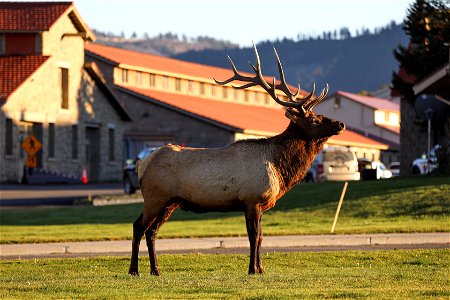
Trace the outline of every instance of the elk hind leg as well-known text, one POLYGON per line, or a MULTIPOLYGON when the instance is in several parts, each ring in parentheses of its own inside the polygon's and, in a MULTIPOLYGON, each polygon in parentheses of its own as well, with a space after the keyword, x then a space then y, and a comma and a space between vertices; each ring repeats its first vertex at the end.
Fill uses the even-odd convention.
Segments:
POLYGON ((148 251, 150 262, 150 274, 153 275, 159 276, 160 272, 159 271, 156 253, 155 246, 155 241, 157 233, 159 229, 168 219, 176 208, 180 205, 174 202, 173 204, 165 208, 156 218, 154 222, 153 222, 145 233, 148 251))
POLYGON ((138 218, 137 218, 133 224, 133 232, 132 249, 130 265, 128 274, 133 275, 139 275, 138 268, 138 264, 139 250, 140 242, 148 225, 149 221, 146 225, 144 221, 143 213, 142 212, 138 218))

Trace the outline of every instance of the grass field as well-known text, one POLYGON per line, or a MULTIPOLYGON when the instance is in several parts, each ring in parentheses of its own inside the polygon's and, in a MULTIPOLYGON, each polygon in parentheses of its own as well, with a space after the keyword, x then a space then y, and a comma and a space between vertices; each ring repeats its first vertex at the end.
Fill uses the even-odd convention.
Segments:
MULTIPOLYGON (((450 177, 441 177, 423 176, 421 177, 399 178, 376 181, 350 182, 336 229, 336 234, 391 232, 435 232, 450 231, 450 177)), ((142 204, 97 207, 87 206, 76 206, 61 208, 11 209, 1 211, 0 223, 1 227, 0 243, 17 243, 131 239, 133 222, 142 209, 142 204)), ((263 231, 265 235, 309 234, 324 234, 330 231, 343 183, 326 182, 314 184, 304 184, 296 187, 280 200, 274 208, 263 215, 263 231)), ((158 236, 166 238, 220 236, 246 236, 243 213, 218 213, 196 214, 177 210, 161 229, 158 236)))
POLYGON ((113 257, 1 261, 0 294, 2 299, 362 299, 450 299, 450 271, 448 267, 450 251, 446 250, 419 250, 361 251, 304 253, 271 253, 263 255, 266 271, 264 275, 246 275, 248 259, 247 255, 202 255, 198 254, 180 255, 160 255, 161 277, 148 276, 148 258, 141 259, 141 277, 132 277, 127 275, 128 257, 113 257))

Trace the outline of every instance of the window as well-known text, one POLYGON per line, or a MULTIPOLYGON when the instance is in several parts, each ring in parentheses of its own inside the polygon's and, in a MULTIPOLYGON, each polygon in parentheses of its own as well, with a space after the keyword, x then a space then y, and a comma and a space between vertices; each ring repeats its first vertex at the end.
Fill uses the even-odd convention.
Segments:
POLYGON ((140 86, 141 84, 142 86, 142 72, 138 71, 136 73, 136 84, 140 86))
POLYGON ((216 87, 217 86, 213 85, 211 87, 211 95, 214 96, 215 96, 216 92, 216 87))
POLYGON ((72 125, 72 159, 78 159, 78 126, 76 125, 72 125))
POLYGON ((5 155, 12 155, 13 153, 13 124, 12 119, 6 119, 5 126, 5 155))
POLYGON ((64 109, 69 109, 69 70, 66 68, 60 68, 60 77, 61 97, 61 108, 64 109))
POLYGON ((260 101, 260 93, 259 92, 255 92, 255 99, 254 99, 256 103, 259 103, 260 101))
POLYGON ((169 88, 169 80, 168 76, 163 76, 163 89, 164 89, 168 90, 169 88))
POLYGON ((193 92, 193 83, 190 79, 188 82, 188 92, 191 93, 193 92))
POLYGON ((0 54, 4 54, 5 52, 5 48, 4 35, 2 34, 0 34, 0 54))
POLYGON ((114 128, 109 128, 108 131, 109 150, 109 161, 114 161, 115 159, 115 139, 114 128))
POLYGON ((244 101, 247 102, 249 101, 249 93, 246 89, 244 92, 244 101))
POLYGON ((175 81, 175 87, 176 91, 181 91, 181 80, 180 78, 176 78, 175 81))
POLYGON ((205 83, 201 82, 200 81, 200 85, 199 90, 200 88, 200 94, 203 95, 205 94, 205 83))
POLYGON ((55 156, 55 124, 53 123, 49 123, 48 128, 48 157, 50 158, 54 158, 55 156))
POLYGON ((228 91, 227 87, 222 87, 222 95, 224 99, 227 99, 228 97, 228 91))
POLYGON ((149 83, 150 87, 154 87, 155 85, 155 74, 149 74, 149 83))
POLYGON ((265 94, 265 97, 264 98, 265 104, 270 104, 270 102, 271 96, 269 94, 265 94))
POLYGON ((122 81, 123 83, 127 83, 128 81, 128 70, 126 69, 122 69, 122 81))
POLYGON ((36 34, 35 39, 35 53, 38 54, 42 54, 42 35, 40 34, 36 34))
POLYGON ((340 109, 341 105, 341 98, 339 97, 335 97, 334 100, 334 109, 340 109))

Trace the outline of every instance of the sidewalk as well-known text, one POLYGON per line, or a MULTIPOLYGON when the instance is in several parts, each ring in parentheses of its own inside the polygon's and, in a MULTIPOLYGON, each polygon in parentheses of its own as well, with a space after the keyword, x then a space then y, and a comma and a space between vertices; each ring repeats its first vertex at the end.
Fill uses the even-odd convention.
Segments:
POLYGON ((81 184, 59 184, 37 185, 3 184, 0 185, 0 206, 20 206, 43 205, 69 205, 74 203, 75 201, 91 197, 107 195, 123 195, 122 183, 99 183, 97 184, 89 184, 85 185, 81 184))
MULTIPOLYGON (((268 236, 263 238, 263 248, 320 247, 343 246, 365 246, 388 245, 417 245, 434 244, 447 245, 450 249, 450 233, 447 232, 443 233, 377 234, 335 235, 284 236, 268 236)), ((75 254, 84 255, 96 255, 129 254, 131 250, 131 241, 70 242, 59 243, 27 244, 0 245, 0 258, 4 259, 9 258, 20 258, 21 256, 34 257, 53 255, 75 254)), ((249 248, 248 237, 214 237, 212 238, 191 238, 169 239, 158 239, 156 243, 157 251, 186 251, 212 249, 224 249, 249 248)), ((147 251, 145 240, 142 240, 140 247, 140 251, 142 255, 146 255, 147 251)))

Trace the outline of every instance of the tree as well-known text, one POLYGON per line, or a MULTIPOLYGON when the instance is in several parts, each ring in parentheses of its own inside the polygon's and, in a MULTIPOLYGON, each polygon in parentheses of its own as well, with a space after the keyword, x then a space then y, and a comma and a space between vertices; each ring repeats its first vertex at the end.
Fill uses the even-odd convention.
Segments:
POLYGON ((406 18, 404 22, 403 29, 410 38, 410 44, 406 47, 400 46, 394 50, 394 55, 400 64, 400 71, 393 74, 392 83, 393 89, 405 98, 412 102, 415 98, 412 88, 415 83, 425 77, 448 61, 449 53, 448 44, 450 40, 450 8, 441 0, 416 0, 410 7, 406 18))

